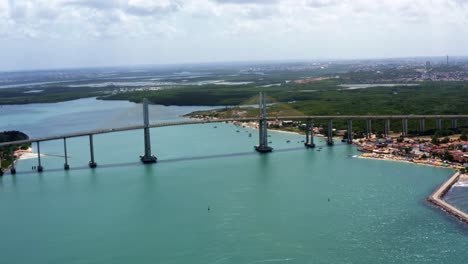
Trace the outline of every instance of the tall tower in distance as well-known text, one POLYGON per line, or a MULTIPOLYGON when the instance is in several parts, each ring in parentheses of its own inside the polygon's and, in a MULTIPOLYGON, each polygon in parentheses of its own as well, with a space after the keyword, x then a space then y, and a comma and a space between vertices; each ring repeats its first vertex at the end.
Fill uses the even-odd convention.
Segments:
POLYGON ((449 57, 447 54, 446 59, 446 63, 448 67, 449 64, 449 57))

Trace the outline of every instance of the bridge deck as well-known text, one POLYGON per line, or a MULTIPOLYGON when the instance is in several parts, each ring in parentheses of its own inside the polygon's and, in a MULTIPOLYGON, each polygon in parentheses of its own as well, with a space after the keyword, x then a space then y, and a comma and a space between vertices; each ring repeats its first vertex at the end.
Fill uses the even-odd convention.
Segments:
MULTIPOLYGON (((322 119, 359 119, 363 120, 370 119, 432 119, 468 119, 468 115, 331 115, 327 116, 293 116, 271 117, 266 119, 271 121, 275 120, 322 119)), ((0 147, 15 145, 20 145, 35 142, 39 142, 55 140, 66 138, 71 138, 92 135, 109 133, 143 129, 145 125, 135 125, 137 126, 132 126, 116 128, 92 130, 92 131, 79 132, 47 137, 33 138, 26 140, 24 140, 0 143, 0 147)), ((150 124, 149 127, 152 128, 172 126, 197 124, 212 123, 238 121, 258 121, 260 117, 244 117, 242 118, 209 119, 205 120, 191 120, 150 124)))

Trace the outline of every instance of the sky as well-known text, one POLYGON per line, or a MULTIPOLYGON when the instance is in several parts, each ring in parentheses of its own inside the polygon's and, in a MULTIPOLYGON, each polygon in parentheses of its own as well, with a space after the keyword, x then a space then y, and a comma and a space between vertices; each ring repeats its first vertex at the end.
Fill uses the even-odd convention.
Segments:
POLYGON ((468 0, 0 0, 0 71, 80 67, 87 67, 241 61, 281 60, 350 59, 458 55, 468 55, 468 0))

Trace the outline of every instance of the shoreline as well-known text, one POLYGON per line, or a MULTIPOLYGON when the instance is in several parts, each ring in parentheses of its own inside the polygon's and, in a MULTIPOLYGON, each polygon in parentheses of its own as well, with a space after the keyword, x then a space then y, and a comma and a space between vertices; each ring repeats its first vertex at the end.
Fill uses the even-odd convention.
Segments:
POLYGON ((430 195, 427 199, 428 201, 444 211, 455 217, 466 224, 468 224, 468 214, 464 212, 456 207, 443 200, 443 198, 446 194, 455 184, 459 182, 459 179, 461 175, 458 171, 450 177, 450 178, 437 188, 435 192, 430 195))
MULTIPOLYGON (((356 157, 360 158, 389 161, 402 162, 408 163, 416 165, 422 165, 441 168, 445 168, 458 170, 462 167, 459 166, 448 164, 445 167, 443 162, 440 164, 436 162, 417 162, 406 160, 399 158, 401 156, 384 157, 370 156, 370 153, 362 153, 356 157)), ((258 126, 257 123, 251 122, 234 122, 230 121, 229 123, 239 126, 249 127, 249 128, 258 130, 258 126)), ((273 131, 281 133, 292 134, 296 135, 305 136, 305 132, 304 134, 298 132, 288 131, 277 129, 269 128, 268 131, 273 131)), ((327 135, 318 134, 314 134, 314 137, 323 138, 327 138, 327 135)), ((354 140, 352 145, 359 147, 363 145, 355 141, 354 140)), ((204 120, 203 118, 199 118, 189 117, 189 119, 204 120)), ((336 136, 332 138, 338 140, 341 138, 336 136)))
MULTIPOLYGON (((450 165, 445 166, 436 164, 432 164, 421 162, 414 162, 402 159, 395 158, 381 157, 362 156, 367 153, 363 153, 365 154, 358 155, 358 158, 365 159, 379 160, 395 162, 407 163, 415 165, 420 165, 433 167, 451 169, 457 170, 460 169, 456 166, 450 165)), ((397 157, 399 156, 394 156, 397 157)))
MULTIPOLYGON (((21 160, 36 158, 38 157, 37 153, 33 153, 31 147, 30 147, 26 150, 16 150, 14 153, 15 158, 9 166, 5 168, 0 168, 1 169, 2 169, 4 174, 8 172, 12 167, 14 164, 16 168, 16 163, 21 160)), ((41 157, 45 155, 43 154, 41 154, 41 157)))
MULTIPOLYGON (((461 175, 460 172, 455 172, 453 176, 451 177, 445 182, 432 194, 427 198, 427 202, 428 201, 437 206, 437 207, 455 217, 466 224, 468 224, 468 214, 459 209, 454 206, 443 200, 444 195, 451 190, 455 184, 461 183, 463 181, 459 181, 461 175)), ((377 157, 365 156, 366 152, 362 154, 357 156, 359 157, 357 158, 399 162, 411 164, 415 165, 419 165, 449 169, 458 170, 459 166, 447 165, 443 163, 430 162, 432 163, 424 162, 416 162, 399 158, 398 156, 390 157, 377 157)), ((268 129, 270 130, 282 133, 286 133, 298 135, 304 135, 300 133, 275 129, 268 129)), ((241 123, 242 126, 248 127, 254 129, 258 129, 255 124, 250 122, 248 123, 241 123)), ((325 137, 322 135, 313 135, 319 137, 325 137)))

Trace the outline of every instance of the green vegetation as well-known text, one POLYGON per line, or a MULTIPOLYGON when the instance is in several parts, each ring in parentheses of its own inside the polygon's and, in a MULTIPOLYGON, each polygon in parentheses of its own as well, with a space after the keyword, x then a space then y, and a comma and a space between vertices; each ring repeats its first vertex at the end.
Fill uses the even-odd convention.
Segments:
POLYGON ((74 88, 58 86, 40 86, 33 89, 29 88, 14 88, 0 89, 0 105, 15 104, 44 103, 50 103, 68 101, 82 98, 100 96, 107 94, 110 88, 111 87, 102 88, 82 87, 78 88, 74 88), (42 92, 36 93, 26 93, 32 90, 43 90, 42 92))
MULTIPOLYGON (((92 72, 86 73, 75 72, 75 79, 58 83, 41 84, 18 88, 0 88, 0 105, 11 104, 46 103, 59 102, 89 97, 98 97, 105 98, 109 95, 118 91, 125 90, 129 91, 109 97, 110 100, 130 100, 136 102, 142 101, 140 94, 150 94, 154 102, 169 105, 213 105, 214 100, 219 102, 214 105, 233 105, 241 103, 255 91, 264 88, 263 85, 282 84, 295 80, 323 76, 331 76, 337 73, 349 71, 349 65, 334 65, 323 68, 317 67, 312 69, 276 70, 273 66, 260 64, 255 66, 267 69, 268 73, 252 71, 246 71, 247 65, 230 65, 204 66, 200 65, 195 68, 175 68, 150 70, 141 72, 123 71, 108 76, 96 74, 92 72), (142 92, 134 91, 156 86, 158 82, 165 83, 162 87, 161 95, 151 92, 142 92), (214 81, 237 82, 249 82, 245 85, 216 85, 211 83, 214 81), (181 75, 177 74, 186 71, 193 71, 201 76, 181 75), (216 95, 206 97, 198 95, 200 93, 216 91, 216 95), (202 85, 197 85, 196 82, 208 82, 202 85), (30 92, 33 90, 44 90, 41 92, 30 92), (179 96, 180 92, 187 93, 183 96, 179 96), (142 84, 131 85, 132 82, 142 84), (154 77, 158 77, 156 82, 154 77)), ((38 82, 51 80, 39 78, 38 82)), ((289 66, 298 67, 297 63, 289 66)), ((283 68, 289 65, 283 63, 283 68)), ((280 90, 277 86, 275 90, 280 90)))
MULTIPOLYGON (((269 106, 268 113, 270 117, 296 115, 344 115, 348 114, 361 115, 374 115, 425 114, 468 114, 467 98, 463 95, 468 94, 468 83, 462 82, 425 82, 418 86, 382 87, 352 90, 338 90, 330 88, 336 80, 329 80, 324 82, 320 82, 302 86, 304 90, 309 89, 321 89, 316 92, 301 92, 293 86, 288 92, 275 90, 268 91, 268 102, 291 102, 287 103, 279 103, 269 106)), ((408 120, 409 134, 417 135, 435 135, 439 137, 443 137, 461 133, 467 133, 464 120, 460 120, 460 129, 451 129, 448 121, 443 121, 443 130, 435 131, 435 120, 428 119, 426 123, 426 131, 418 133, 418 120, 408 120)), ((192 113, 188 116, 204 116, 222 118, 234 116, 258 116, 258 109, 252 108, 224 108, 219 110, 203 111, 192 113)), ((357 121, 352 124, 357 133, 365 130, 365 122, 357 121)), ((333 126, 339 129, 346 129, 346 120, 336 120, 333 126)), ((373 123, 374 130, 383 133, 383 122, 380 120, 373 123)), ((401 122, 396 123, 392 121, 391 129, 396 132, 401 131, 401 122)), ((255 103, 257 99, 256 94, 252 94, 251 103, 255 103)), ((325 121, 320 121, 315 124, 325 126, 325 121)))
MULTIPOLYGON (((289 102, 289 108, 307 115, 321 115, 354 114, 358 115, 373 114, 455 114, 468 113, 468 104, 465 96, 468 92, 468 83, 456 82, 425 82, 418 86, 378 87, 374 88, 350 90, 338 90, 335 86, 341 82, 337 80, 328 80, 307 84, 289 84, 278 87, 259 88, 242 86, 236 86, 230 87, 214 85, 208 85, 201 87, 188 87, 154 91, 147 91, 124 93, 100 98, 106 100, 129 100, 135 102, 141 102, 145 97, 155 104, 172 105, 199 105, 220 106, 257 103, 256 98, 259 91, 267 92, 269 102, 289 102)), ((274 111, 277 106, 273 106, 271 110, 274 111)))
POLYGON ((337 85, 342 82, 332 79, 308 84, 284 83, 280 86, 266 87, 258 87, 255 85, 217 85, 213 84, 200 86, 188 86, 156 91, 139 91, 119 94, 98 98, 105 100, 128 100, 134 102, 142 102, 143 98, 148 98, 152 103, 166 105, 182 105, 215 106, 235 105, 256 103, 256 97, 259 91, 267 92, 270 97, 268 101, 277 101, 282 102, 306 100, 316 97, 311 94, 315 94, 319 91, 323 91, 337 89, 337 85))
MULTIPOLYGON (((30 139, 27 135, 22 132, 18 131, 3 131, 5 132, 0 132, 0 143, 14 141, 30 139)), ((13 161, 11 154, 10 148, 8 147, 0 147, 0 161, 1 159, 0 167, 0 171, 5 168, 9 167, 13 161)), ((13 151, 20 149, 27 149, 30 147, 30 143, 25 145, 19 146, 14 146, 13 151)))

